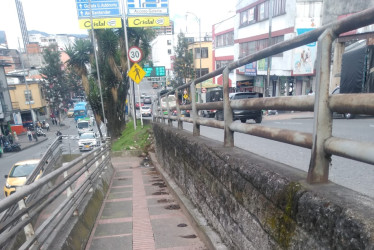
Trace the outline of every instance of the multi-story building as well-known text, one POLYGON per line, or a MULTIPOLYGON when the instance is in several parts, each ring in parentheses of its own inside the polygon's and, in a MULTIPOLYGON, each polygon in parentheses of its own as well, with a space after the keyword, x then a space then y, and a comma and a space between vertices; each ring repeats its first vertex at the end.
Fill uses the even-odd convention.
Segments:
POLYGON ((12 104, 8 88, 7 81, 4 68, 10 66, 10 64, 9 64, 3 60, 0 60, 0 131, 3 135, 8 128, 8 126, 13 118, 12 116, 13 114, 12 104))
MULTIPOLYGON (((272 0, 272 9, 269 8, 269 0, 242 0, 237 2, 234 32, 235 41, 234 48, 234 59, 237 60, 243 57, 261 50, 269 46, 292 38, 320 26, 322 11, 322 1, 272 0), (272 18, 269 18, 269 12, 272 12, 272 18)), ((314 67, 316 55, 316 42, 296 49, 275 55, 241 67, 236 73, 242 76, 237 78, 236 87, 236 91, 248 91, 265 92, 264 86, 268 78, 268 65, 270 61, 269 81, 267 92, 268 96, 297 95, 307 94, 309 90, 313 88, 315 77, 315 72, 314 67)))
POLYGON ((190 52, 193 56, 193 65, 195 73, 196 78, 207 74, 213 70, 212 59, 212 42, 210 37, 204 37, 204 40, 200 42, 200 41, 190 43, 188 46, 189 54, 190 52))

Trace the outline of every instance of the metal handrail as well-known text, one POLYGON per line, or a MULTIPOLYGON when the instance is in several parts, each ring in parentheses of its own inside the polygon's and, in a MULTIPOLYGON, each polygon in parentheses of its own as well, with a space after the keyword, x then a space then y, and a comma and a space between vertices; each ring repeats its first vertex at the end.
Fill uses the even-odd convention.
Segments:
POLYGON ((0 213, 21 201, 26 197, 40 191, 42 187, 58 177, 66 171, 70 170, 72 171, 65 179, 37 197, 36 199, 30 202, 27 206, 8 217, 0 225, 0 245, 3 246, 9 239, 17 234, 21 229, 27 225, 44 209, 68 189, 80 178, 88 171, 88 176, 81 185, 77 186, 76 190, 62 202, 58 208, 54 210, 53 218, 47 219, 37 230, 34 234, 30 236, 21 248, 24 249, 31 247, 34 242, 42 243, 46 240, 41 240, 44 231, 49 237, 58 224, 60 220, 66 216, 70 217, 71 213, 67 214, 71 210, 72 206, 78 206, 79 202, 91 187, 93 182, 97 179, 100 174, 110 161, 109 154, 110 147, 109 143, 105 143, 88 154, 83 155, 67 164, 42 177, 34 182, 19 189, 12 195, 0 201, 0 213), (54 225, 50 231, 45 227, 51 227, 51 223, 54 225), (100 162, 97 167, 95 162, 100 162), (65 209, 67 205, 69 209, 65 209), (21 217, 24 220, 20 221, 21 217))
POLYGON ((249 134, 302 147, 311 149, 310 164, 307 181, 311 183, 328 182, 328 170, 332 155, 336 155, 367 163, 374 164, 372 153, 374 149, 374 144, 339 138, 332 136, 332 112, 374 115, 374 94, 357 94, 329 95, 331 52, 332 43, 340 34, 369 25, 374 23, 374 7, 345 18, 323 26, 289 40, 284 41, 244 57, 210 73, 176 88, 159 97, 167 96, 174 93, 178 99, 178 91, 190 87, 190 96, 195 96, 196 90, 195 85, 211 78, 221 75, 223 76, 223 102, 197 103, 194 97, 190 105, 178 105, 172 108, 177 110, 177 116, 170 116, 170 108, 157 107, 158 113, 154 114, 154 121, 159 122, 167 120, 170 126, 172 120, 178 121, 178 128, 183 129, 182 122, 188 122, 193 124, 193 136, 200 136, 200 125, 224 129, 224 146, 229 147, 234 146, 234 132, 249 134), (319 63, 316 68, 317 76, 315 96, 269 97, 229 101, 229 72, 246 64, 308 44, 318 41, 317 59, 319 63), (241 124, 233 123, 233 109, 261 110, 266 109, 271 109, 291 111, 314 111, 314 133, 303 133, 296 131, 267 127, 260 125, 241 124), (223 110, 224 121, 216 121, 198 117, 197 111, 207 109, 223 110), (181 110, 191 110, 191 118, 181 117, 181 110), (162 110, 168 110, 167 117, 163 114, 162 110))

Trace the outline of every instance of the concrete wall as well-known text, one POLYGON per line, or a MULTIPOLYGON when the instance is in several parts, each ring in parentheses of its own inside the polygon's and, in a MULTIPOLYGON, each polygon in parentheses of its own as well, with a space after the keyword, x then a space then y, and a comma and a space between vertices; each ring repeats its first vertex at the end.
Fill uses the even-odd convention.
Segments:
POLYGON ((175 181, 187 196, 208 221, 211 226, 219 233, 223 241, 233 249, 374 249, 374 200, 333 183, 311 186, 305 183, 306 173, 237 148, 224 148, 221 143, 202 137, 192 137, 191 133, 173 128, 162 124, 154 123, 153 128, 156 145, 156 155, 161 166, 175 181))

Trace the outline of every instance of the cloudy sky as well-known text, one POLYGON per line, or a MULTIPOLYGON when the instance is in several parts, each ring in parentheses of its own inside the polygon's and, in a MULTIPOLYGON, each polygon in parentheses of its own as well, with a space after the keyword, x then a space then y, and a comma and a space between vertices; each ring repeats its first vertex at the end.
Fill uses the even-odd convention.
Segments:
MULTIPOLYGON (((25 18, 28 30, 37 30, 53 34, 64 34, 68 33, 79 34, 85 34, 87 31, 79 29, 75 0, 22 0, 25 18)), ((236 0, 169 0, 169 9, 170 17, 175 23, 175 30, 178 34, 180 31, 194 33, 198 36, 198 23, 194 15, 190 14, 186 16, 187 12, 193 13, 201 20, 202 34, 206 32, 211 32, 213 24, 225 19, 230 16, 234 15, 235 6, 236 0)), ((18 40, 21 36, 15 5, 15 0, 1 0, 0 17, 0 29, 5 31, 10 48, 18 48, 18 40)))

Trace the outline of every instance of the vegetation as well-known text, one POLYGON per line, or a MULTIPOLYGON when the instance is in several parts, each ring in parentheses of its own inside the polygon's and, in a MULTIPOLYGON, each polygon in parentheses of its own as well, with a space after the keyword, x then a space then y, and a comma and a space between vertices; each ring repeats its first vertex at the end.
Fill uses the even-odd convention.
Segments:
POLYGON ((151 129, 151 125, 149 124, 144 124, 144 128, 141 128, 140 120, 137 120, 137 128, 135 131, 132 120, 127 124, 126 128, 122 133, 121 137, 112 144, 112 151, 121 151, 126 150, 139 149, 143 151, 151 144, 151 140, 149 140, 150 131, 151 129))
POLYGON ((188 42, 183 33, 179 33, 181 34, 178 34, 178 43, 176 49, 175 47, 175 52, 176 56, 174 62, 174 72, 176 76, 174 80, 171 83, 174 88, 178 86, 180 86, 186 83, 188 79, 190 79, 194 77, 193 61, 193 55, 188 50, 188 42))
MULTIPOLYGON (((96 63, 91 43, 83 40, 79 41, 67 50, 70 59, 68 63, 81 78, 87 96, 96 118, 98 126, 105 116, 102 113, 100 93, 98 86, 98 79, 99 75, 102 88, 102 95, 108 131, 111 137, 115 138, 121 135, 121 131, 125 128, 125 107, 126 99, 129 87, 127 73, 129 66, 127 63, 127 54, 123 29, 106 29, 104 30, 95 30, 95 38, 97 39, 98 51, 97 56, 98 62, 99 74, 96 69, 96 63), (88 71, 87 65, 90 65, 91 72, 88 71)), ((128 34, 129 46, 137 46, 142 49, 144 58, 147 58, 150 53, 150 41, 154 38, 155 34, 153 30, 141 28, 128 28, 128 34)))

